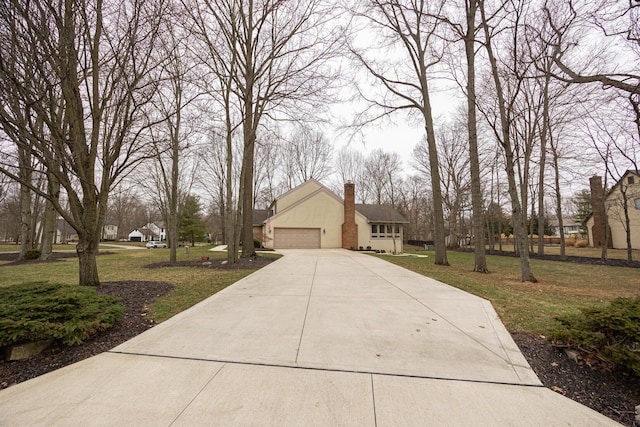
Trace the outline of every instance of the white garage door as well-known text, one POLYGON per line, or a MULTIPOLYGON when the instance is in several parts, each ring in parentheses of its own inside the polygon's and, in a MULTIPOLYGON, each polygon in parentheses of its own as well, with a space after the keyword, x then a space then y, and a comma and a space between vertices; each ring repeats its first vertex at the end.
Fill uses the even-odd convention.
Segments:
POLYGON ((279 249, 315 249, 320 248, 320 228, 274 228, 274 248, 279 249))

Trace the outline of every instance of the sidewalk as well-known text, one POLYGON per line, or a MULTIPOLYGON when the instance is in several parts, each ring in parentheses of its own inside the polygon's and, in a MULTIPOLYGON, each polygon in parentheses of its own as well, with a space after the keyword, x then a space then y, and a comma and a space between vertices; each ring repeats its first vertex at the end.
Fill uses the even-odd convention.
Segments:
POLYGON ((542 386, 487 301, 370 256, 342 250, 287 250, 284 257, 188 310, 108 352, 0 392, 0 426, 44 425, 255 426, 288 426, 545 425, 619 425, 611 420, 542 386))

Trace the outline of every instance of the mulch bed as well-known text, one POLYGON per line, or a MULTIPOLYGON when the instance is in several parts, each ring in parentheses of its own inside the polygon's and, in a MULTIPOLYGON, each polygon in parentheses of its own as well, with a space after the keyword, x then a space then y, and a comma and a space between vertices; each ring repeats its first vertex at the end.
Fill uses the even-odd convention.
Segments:
MULTIPOLYGON (((536 259, 565 262, 594 265, 601 265, 621 267, 640 268, 640 261, 631 261, 620 259, 607 259, 603 260, 599 258, 575 256, 566 256, 563 258, 559 255, 549 254, 539 255, 534 252, 530 252, 530 258, 536 259)), ((500 251, 496 250, 490 251, 485 252, 489 255, 494 255, 512 257, 518 257, 518 255, 511 251, 500 251)), ((461 252, 473 252, 472 249, 459 248, 454 250, 461 252)))
POLYGON ((19 253, 0 253, 0 261, 12 261, 8 263, 2 265, 7 266, 25 264, 29 264, 54 261, 66 258, 76 258, 77 254, 74 252, 53 252, 51 256, 50 260, 46 261, 34 260, 19 260, 19 253))
POLYGON ((120 304, 124 307, 124 315, 112 328, 79 345, 69 347, 59 343, 55 343, 41 353, 26 360, 8 362, 0 361, 0 390, 5 388, 90 357, 109 350, 154 326, 155 322, 145 316, 153 303, 158 297, 168 294, 174 287, 173 283, 149 282, 125 281, 127 282, 106 282, 101 285, 97 292, 121 298, 120 304))
POLYGON ((592 369, 585 365, 581 365, 568 358, 562 349, 556 348, 543 337, 525 334, 512 334, 514 340, 539 378, 545 386, 573 400, 583 404, 625 425, 630 426, 640 427, 635 421, 635 407, 640 404, 640 378, 623 369, 592 369))
POLYGON ((143 268, 156 269, 154 268, 177 267, 191 267, 215 269, 226 270, 235 270, 258 269, 267 265, 276 260, 276 258, 265 257, 261 256, 256 256, 249 258, 241 258, 235 263, 227 263, 225 259, 204 257, 196 260, 178 261, 176 263, 162 262, 147 265, 143 268))

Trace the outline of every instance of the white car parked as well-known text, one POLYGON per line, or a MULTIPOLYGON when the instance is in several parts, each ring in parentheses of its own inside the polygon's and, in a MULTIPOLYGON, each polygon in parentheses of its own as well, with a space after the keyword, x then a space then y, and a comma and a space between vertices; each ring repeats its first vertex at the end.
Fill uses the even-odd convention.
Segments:
POLYGON ((147 241, 146 247, 147 249, 158 248, 167 248, 167 244, 165 242, 157 241, 149 241, 148 243, 147 241))

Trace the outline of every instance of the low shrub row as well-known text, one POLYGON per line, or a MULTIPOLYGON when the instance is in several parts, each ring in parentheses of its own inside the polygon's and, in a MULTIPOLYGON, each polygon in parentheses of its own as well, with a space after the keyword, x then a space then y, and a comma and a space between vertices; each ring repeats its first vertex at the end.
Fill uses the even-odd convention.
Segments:
POLYGON ((124 311, 117 298, 98 294, 94 288, 88 287, 63 285, 43 282, 38 282, 4 287, 0 287, 0 347, 18 343, 52 339, 59 340, 68 345, 78 344, 95 334, 111 327, 122 317, 124 311))
POLYGON ((583 309, 578 314, 556 318, 561 324, 551 333, 551 338, 554 344, 572 348, 589 355, 594 355, 600 359, 624 366, 640 377, 640 296, 633 298, 618 298, 603 306, 583 309))

